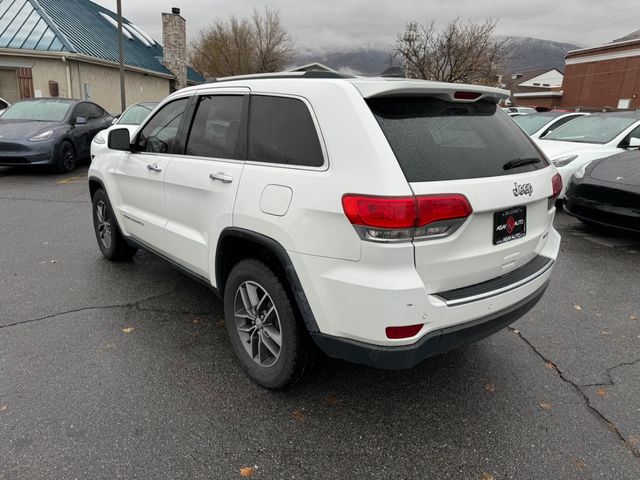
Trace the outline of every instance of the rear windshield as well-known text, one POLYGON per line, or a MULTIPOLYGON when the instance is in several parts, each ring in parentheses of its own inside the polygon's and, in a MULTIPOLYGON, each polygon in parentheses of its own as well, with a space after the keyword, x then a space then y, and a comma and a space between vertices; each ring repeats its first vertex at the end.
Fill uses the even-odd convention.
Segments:
POLYGON ((603 115, 598 115, 584 116, 572 121, 561 127, 544 137, 545 140, 568 141, 572 142, 602 144, 608 143, 619 135, 629 127, 638 121, 638 118, 626 117, 619 117, 612 114, 607 114, 603 115))
POLYGON ((495 104, 483 101, 471 103, 454 103, 430 97, 384 97, 366 100, 386 137, 408 181, 413 182, 436 181, 497 176, 520 173, 545 168, 547 163, 522 130, 495 104), (504 169, 509 162, 527 159, 540 159, 537 163, 525 162, 519 167, 504 169))

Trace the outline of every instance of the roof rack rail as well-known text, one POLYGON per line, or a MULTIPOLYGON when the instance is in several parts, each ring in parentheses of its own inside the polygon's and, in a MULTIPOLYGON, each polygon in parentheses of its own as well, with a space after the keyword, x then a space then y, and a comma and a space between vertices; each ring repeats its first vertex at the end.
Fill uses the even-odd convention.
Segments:
POLYGON ((342 79, 357 78, 354 76, 337 72, 319 71, 309 71, 297 72, 293 71, 291 72, 282 72, 258 74, 241 75, 216 78, 210 79, 205 83, 215 83, 238 80, 276 79, 291 78, 329 79, 342 79))

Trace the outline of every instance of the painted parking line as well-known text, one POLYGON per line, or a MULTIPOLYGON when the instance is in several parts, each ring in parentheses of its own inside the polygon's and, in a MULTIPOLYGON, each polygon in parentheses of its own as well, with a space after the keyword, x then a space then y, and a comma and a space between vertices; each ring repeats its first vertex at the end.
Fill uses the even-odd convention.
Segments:
POLYGON ((73 176, 75 177, 70 177, 66 179, 56 182, 58 185, 62 185, 76 183, 83 183, 87 181, 87 180, 86 176, 73 176))

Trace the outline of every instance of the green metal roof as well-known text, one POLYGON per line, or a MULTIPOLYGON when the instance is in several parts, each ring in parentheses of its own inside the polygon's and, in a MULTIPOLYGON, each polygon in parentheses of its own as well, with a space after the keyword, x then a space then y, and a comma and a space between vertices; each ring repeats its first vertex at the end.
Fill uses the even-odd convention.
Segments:
MULTIPOLYGON (((97 59, 118 62, 117 15, 109 10, 88 0, 0 0, 0 48, 6 48, 56 52, 80 53, 97 59)), ((123 17, 125 64, 169 76, 174 76, 162 63, 163 51, 162 47, 136 26, 123 17)), ((192 69, 188 68, 188 78, 190 82, 200 83, 205 80, 192 69)))

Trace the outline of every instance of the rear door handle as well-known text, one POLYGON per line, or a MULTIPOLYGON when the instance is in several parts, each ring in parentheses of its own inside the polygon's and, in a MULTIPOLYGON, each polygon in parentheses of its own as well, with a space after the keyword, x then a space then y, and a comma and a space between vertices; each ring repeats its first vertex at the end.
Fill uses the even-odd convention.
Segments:
POLYGON ((159 165, 155 164, 149 164, 148 163, 147 168, 149 171, 161 172, 162 170, 162 169, 159 165))
POLYGON ((213 180, 218 180, 222 182, 223 183, 227 183, 227 184, 232 182, 233 178, 232 176, 224 174, 223 172, 216 172, 218 173, 213 173, 209 175, 210 179, 213 180))

